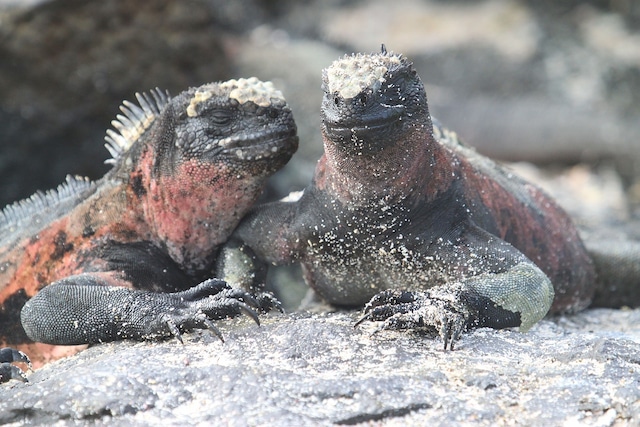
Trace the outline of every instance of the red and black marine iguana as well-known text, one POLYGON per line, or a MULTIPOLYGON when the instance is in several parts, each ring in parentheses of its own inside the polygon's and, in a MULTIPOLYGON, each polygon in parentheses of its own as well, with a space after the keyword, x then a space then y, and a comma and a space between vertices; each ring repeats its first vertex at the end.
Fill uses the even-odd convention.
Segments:
MULTIPOLYGON (((432 121, 423 84, 412 65, 405 57, 384 51, 378 54, 357 54, 339 59, 323 72, 322 130, 324 153, 317 166, 313 180, 297 202, 277 202, 254 208, 243 220, 219 258, 224 261, 228 254, 255 254, 261 260, 272 264, 301 263, 306 281, 319 296, 334 306, 366 308, 363 320, 383 321, 381 328, 434 329, 440 333, 446 350, 468 328, 483 327, 528 329, 548 313, 580 311, 591 303, 597 286, 594 259, 600 265, 608 265, 604 255, 591 258, 569 216, 543 192, 458 141, 457 136, 432 121)), ((635 245, 635 253, 628 252, 619 258, 631 270, 640 270, 640 245, 635 245)), ((635 292, 640 295, 640 283, 635 292)))
POLYGON ((74 345, 128 338, 139 339, 173 336, 194 328, 215 328, 211 321, 246 313, 257 319, 251 307, 268 309, 273 302, 267 294, 255 295, 230 287, 221 280, 206 280, 213 275, 218 249, 262 191, 266 178, 286 164, 297 148, 296 124, 283 96, 271 83, 252 78, 209 84, 183 92, 174 98, 159 90, 137 96, 140 106, 126 101, 106 138, 113 168, 97 182, 71 177, 56 190, 37 194, 24 201, 6 207, 0 214, 0 343, 23 351, 7 350, 0 354, 0 369, 12 376, 11 361, 27 361, 21 356, 28 353, 36 366, 70 351, 43 343, 74 345))

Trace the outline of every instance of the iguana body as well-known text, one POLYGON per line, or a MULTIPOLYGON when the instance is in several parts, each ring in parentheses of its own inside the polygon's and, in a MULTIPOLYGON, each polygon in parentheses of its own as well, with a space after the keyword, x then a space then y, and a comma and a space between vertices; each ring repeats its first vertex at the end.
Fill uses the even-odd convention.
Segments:
POLYGON ((465 328, 484 326, 497 328, 517 326, 527 329, 549 312, 566 312, 584 309, 593 297, 596 276, 593 264, 569 216, 543 192, 460 143, 454 134, 431 122, 424 87, 412 66, 403 56, 383 52, 379 54, 346 56, 323 72, 322 133, 325 151, 317 166, 313 181, 297 202, 278 202, 257 208, 247 215, 233 236, 248 247, 261 259, 271 264, 301 263, 306 281, 324 299, 335 306, 365 307, 365 319, 384 321, 383 328, 434 328, 440 332, 447 349, 465 328))
POLYGON ((60 348, 32 341, 60 344, 81 344, 129 337, 141 339, 178 334, 183 330, 212 326, 209 320, 237 314, 255 301, 246 293, 230 289, 220 281, 208 281, 193 289, 189 289, 212 276, 218 249, 260 194, 266 178, 285 164, 297 148, 296 126, 282 94, 270 84, 252 78, 210 84, 188 90, 173 98, 157 89, 151 95, 137 95, 140 106, 125 102, 121 108, 124 114, 112 123, 118 132, 108 130, 107 147, 113 155, 113 167, 99 182, 70 178, 58 189, 5 208, 0 217, 0 344, 19 348, 31 357, 36 365, 61 355, 60 348))

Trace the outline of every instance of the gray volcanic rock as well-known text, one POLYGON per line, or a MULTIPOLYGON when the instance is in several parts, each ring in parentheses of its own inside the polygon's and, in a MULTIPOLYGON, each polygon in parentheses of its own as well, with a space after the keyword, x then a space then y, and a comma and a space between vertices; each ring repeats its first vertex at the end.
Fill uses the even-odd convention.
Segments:
POLYGON ((463 336, 455 351, 443 352, 440 340, 429 335, 387 331, 374 334, 375 325, 353 328, 358 312, 313 314, 268 315, 260 328, 245 319, 218 323, 227 339, 223 344, 207 331, 185 335, 185 346, 173 341, 157 343, 120 342, 95 346, 75 356, 49 364, 29 375, 30 383, 12 382, 0 387, 0 423, 19 425, 66 423, 81 424, 174 425, 194 424, 231 425, 368 425, 372 422, 390 425, 635 425, 640 419, 640 310, 589 310, 575 316, 544 320, 527 333, 505 330, 480 329, 463 336))

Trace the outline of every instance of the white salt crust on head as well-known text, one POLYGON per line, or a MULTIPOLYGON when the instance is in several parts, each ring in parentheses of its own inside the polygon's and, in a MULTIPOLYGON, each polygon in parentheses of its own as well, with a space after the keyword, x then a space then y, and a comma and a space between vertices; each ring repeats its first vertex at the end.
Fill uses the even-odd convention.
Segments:
POLYGON ((399 65, 402 61, 401 55, 387 54, 376 54, 372 55, 358 54, 356 55, 346 56, 334 62, 326 71, 326 76, 329 93, 338 93, 343 99, 351 99, 367 88, 377 91, 385 80, 384 77, 391 65, 399 65))
POLYGON ((273 101, 285 101, 282 92, 276 89, 272 82, 264 82, 254 77, 246 79, 233 79, 216 85, 212 85, 206 89, 198 90, 192 98, 189 105, 186 110, 189 117, 196 117, 198 113, 196 108, 198 104, 207 100, 213 96, 218 96, 228 92, 228 97, 237 101, 242 104, 250 101, 261 107, 267 107, 271 105, 273 101))

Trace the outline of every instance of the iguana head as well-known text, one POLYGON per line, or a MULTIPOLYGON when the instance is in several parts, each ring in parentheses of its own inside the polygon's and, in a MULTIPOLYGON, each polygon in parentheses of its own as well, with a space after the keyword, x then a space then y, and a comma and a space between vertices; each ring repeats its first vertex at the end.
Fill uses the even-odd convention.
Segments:
POLYGON ((379 151, 399 140, 406 131, 417 124, 424 125, 429 122, 429 116, 425 91, 422 83, 411 63, 401 55, 389 53, 383 47, 382 52, 375 54, 357 54, 346 56, 336 61, 328 68, 323 71, 322 127, 325 138, 340 148, 360 155, 379 151))
POLYGON ((430 166, 429 142, 433 141, 432 128, 424 87, 411 62, 400 55, 387 52, 383 46, 382 53, 349 55, 337 60, 323 72, 322 131, 325 153, 316 170, 315 182, 317 187, 331 192, 340 199, 365 204, 377 200, 397 200, 405 198, 424 183, 430 166))
POLYGON ((117 164, 128 153, 135 155, 149 148, 156 152, 154 166, 156 173, 169 172, 182 161, 193 159, 203 162, 218 163, 224 162, 225 166, 250 171, 254 175, 270 174, 282 167, 290 158, 297 148, 296 124, 281 92, 275 88, 271 82, 263 82, 254 77, 204 85, 184 92, 173 98, 157 89, 149 94, 135 94, 141 106, 125 101, 120 109, 125 113, 112 122, 118 132, 110 130, 107 135, 107 146, 113 157, 108 163, 117 164))
POLYGON ((261 173, 270 174, 281 168, 290 158, 297 148, 296 126, 291 112, 281 92, 275 88, 271 82, 263 82, 255 78, 232 80, 221 83, 206 85, 186 93, 182 96, 176 126, 176 147, 188 156, 219 161, 223 159, 230 164, 236 164, 243 170, 250 169, 253 174, 261 173))
POLYGON ((113 123, 118 132, 110 131, 107 136, 107 148, 112 152, 114 168, 111 175, 128 182, 130 203, 139 206, 155 235, 164 243, 175 260, 188 267, 190 262, 201 259, 204 253, 214 253, 215 246, 224 241, 261 193, 266 178, 286 164, 297 148, 296 126, 291 112, 282 94, 271 83, 249 78, 209 84, 190 89, 173 98, 158 90, 148 95, 137 95, 140 106, 125 102, 121 108, 123 112, 113 123))

